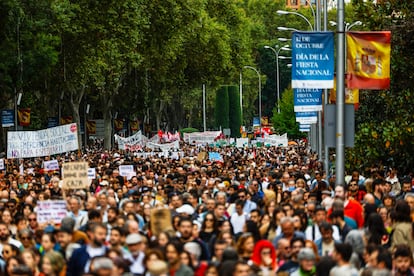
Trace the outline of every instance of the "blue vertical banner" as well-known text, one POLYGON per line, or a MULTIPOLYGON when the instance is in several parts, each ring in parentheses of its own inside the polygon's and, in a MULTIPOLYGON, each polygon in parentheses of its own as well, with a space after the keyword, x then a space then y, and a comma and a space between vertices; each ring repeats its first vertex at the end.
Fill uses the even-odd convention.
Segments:
POLYGON ((295 112, 296 120, 296 122, 299 122, 299 124, 312 124, 317 123, 317 119, 318 113, 315 111, 311 111, 313 112, 295 112))
POLYGON ((322 89, 312 89, 306 88, 304 89, 294 89, 294 112, 299 112, 318 111, 322 111, 322 104, 323 106, 322 99, 322 89))
POLYGON ((292 40, 292 88, 309 88, 328 89, 333 88, 334 84, 334 32, 303 32, 299 31, 293 33, 292 40))
POLYGON ((299 127, 299 131, 302 132, 310 132, 311 125, 309 124, 300 124, 299 127))
POLYGON ((13 109, 4 109, 6 110, 2 110, 1 113, 2 127, 10 127, 14 126, 15 122, 15 114, 13 109))
POLYGON ((253 117, 253 127, 260 126, 260 121, 259 117, 253 117))

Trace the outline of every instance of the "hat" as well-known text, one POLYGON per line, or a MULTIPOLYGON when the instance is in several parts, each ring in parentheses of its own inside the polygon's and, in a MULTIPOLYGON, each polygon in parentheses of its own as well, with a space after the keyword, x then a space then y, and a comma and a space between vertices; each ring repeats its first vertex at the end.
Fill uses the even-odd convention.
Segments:
POLYGON ((70 234, 73 234, 73 229, 65 225, 63 226, 62 226, 56 230, 58 232, 62 232, 70 234))
POLYGON ((45 227, 44 232, 45 233, 54 233, 55 229, 54 226, 50 225, 49 225, 45 227))
POLYGON ((161 260, 155 260, 148 263, 148 270, 151 274, 152 275, 162 275, 168 272, 168 266, 166 262, 161 260))
POLYGON ((129 234, 126 239, 126 244, 128 245, 132 245, 137 244, 141 242, 142 242, 142 238, 140 234, 134 233, 130 234, 129 234))
POLYGON ((175 210, 177 211, 175 212, 180 213, 185 213, 189 215, 191 215, 195 212, 194 208, 190 205, 189 204, 185 204, 175 210))
POLYGON ((315 254, 313 250, 309 248, 302 248, 299 252, 297 257, 299 261, 306 260, 314 260, 316 259, 315 254))
POLYGON ((104 186, 108 186, 109 184, 109 182, 105 180, 102 180, 99 184, 99 185, 104 186))
POLYGON ((331 196, 332 195, 331 191, 327 190, 324 190, 320 193, 331 196))
POLYGON ((184 250, 188 251, 188 252, 196 257, 196 259, 199 259, 201 255, 201 247, 198 243, 194 242, 188 242, 184 244, 184 250))
POLYGON ((75 220, 71 217, 66 217, 64 218, 63 218, 61 222, 61 226, 60 228, 72 229, 72 231, 73 231, 75 224, 75 220))

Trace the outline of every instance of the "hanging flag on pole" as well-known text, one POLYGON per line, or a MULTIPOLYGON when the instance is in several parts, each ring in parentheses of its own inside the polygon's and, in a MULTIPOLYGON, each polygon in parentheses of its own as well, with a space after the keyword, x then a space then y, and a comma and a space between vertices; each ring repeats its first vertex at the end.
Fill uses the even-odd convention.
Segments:
POLYGON ((19 124, 21 126, 29 126, 30 124, 30 117, 31 109, 29 108, 21 108, 18 110, 18 114, 19 124))
POLYGON ((375 90, 378 89, 388 89, 390 85, 390 73, 391 35, 391 31, 382 31, 378 32, 347 32, 347 84, 348 88, 369 89, 375 90))
POLYGON ((292 38, 292 88, 313 88, 326 89, 333 88, 334 70, 334 32, 294 32, 292 38))

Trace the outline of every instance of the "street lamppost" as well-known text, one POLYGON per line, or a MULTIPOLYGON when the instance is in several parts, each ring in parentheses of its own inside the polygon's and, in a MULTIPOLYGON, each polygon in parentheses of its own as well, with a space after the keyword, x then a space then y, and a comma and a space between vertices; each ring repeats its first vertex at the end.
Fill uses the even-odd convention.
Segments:
POLYGON ((259 92, 258 90, 259 96, 259 132, 261 136, 261 134, 262 127, 261 122, 262 113, 261 108, 261 76, 259 71, 255 68, 251 66, 245 66, 242 68, 250 69, 254 71, 255 71, 258 76, 258 86, 259 92))
POLYGON ((313 32, 314 28, 314 27, 310 21, 303 15, 297 12, 291 11, 279 10, 278 9, 277 14, 282 15, 287 15, 292 14, 300 17, 306 21, 310 27, 310 28, 313 32))
POLYGON ((277 49, 277 51, 275 48, 266 45, 266 46, 263 47, 266 49, 270 49, 275 54, 276 62, 276 83, 277 101, 277 112, 280 113, 280 83, 279 64, 279 58, 282 58, 279 54, 281 50, 288 51, 290 51, 289 45, 286 45, 277 49))

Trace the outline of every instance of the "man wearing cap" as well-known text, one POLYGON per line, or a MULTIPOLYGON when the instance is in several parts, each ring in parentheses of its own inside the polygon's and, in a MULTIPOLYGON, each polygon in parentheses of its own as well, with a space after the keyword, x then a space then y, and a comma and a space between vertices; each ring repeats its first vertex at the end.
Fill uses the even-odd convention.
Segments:
POLYGON ((316 266, 315 268, 316 257, 312 249, 308 248, 303 248, 298 252, 299 269, 292 273, 291 275, 294 276, 311 276, 316 275, 316 266))
POLYGON ((62 223, 60 228, 57 231, 56 235, 58 244, 60 245, 60 247, 59 251, 65 259, 67 261, 70 259, 74 250, 80 248, 81 246, 80 244, 72 242, 73 230, 69 225, 65 224, 62 223))
POLYGON ((142 275, 145 271, 145 267, 143 262, 145 255, 140 249, 141 248, 141 244, 143 241, 143 239, 141 235, 136 233, 133 233, 128 235, 125 242, 128 247, 129 255, 128 253, 125 259, 129 261, 130 261, 131 265, 130 266, 130 271, 134 274, 138 274, 142 275))

